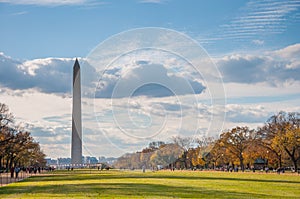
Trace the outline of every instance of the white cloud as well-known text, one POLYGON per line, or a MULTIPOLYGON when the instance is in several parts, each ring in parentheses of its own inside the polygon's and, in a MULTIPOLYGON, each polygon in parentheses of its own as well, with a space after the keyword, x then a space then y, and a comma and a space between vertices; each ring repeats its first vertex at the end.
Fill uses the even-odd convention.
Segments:
POLYGON ((175 72, 171 70, 172 66, 166 66, 159 64, 152 64, 147 61, 135 61, 135 63, 124 65, 117 67, 112 68, 105 71, 100 82, 97 90, 96 97, 115 98, 135 96, 140 96, 142 95, 152 97, 162 97, 176 95, 194 94, 198 94, 202 92, 205 88, 198 79, 191 79, 187 76, 186 78, 182 74, 188 71, 181 72, 177 71, 175 72))
POLYGON ((245 103, 243 99, 238 99, 234 102, 226 105, 226 120, 225 124, 224 129, 230 129, 236 126, 247 126, 254 129, 263 125, 272 115, 276 114, 281 111, 292 112, 300 112, 300 107, 298 102, 300 99, 300 95, 292 97, 287 97, 284 99, 278 99, 278 97, 274 97, 270 96, 269 99, 265 101, 259 97, 256 97, 256 101, 252 101, 250 100, 245 103))
POLYGON ((52 157, 63 156, 70 154, 68 149, 70 145, 71 125, 71 103, 72 99, 68 97, 66 98, 52 94, 42 93, 35 90, 28 90, 24 91, 5 89, 1 88, 2 92, 0 94, 0 102, 8 105, 11 111, 16 118, 16 124, 20 123, 25 129, 31 132, 35 140, 39 142, 42 148, 46 154, 52 157), (54 151, 53 146, 58 147, 54 151))
MULTIPOLYGON (((275 51, 264 52, 259 55, 251 54, 246 55, 240 54, 225 56, 216 60, 223 74, 228 104, 224 107, 213 105, 208 88, 196 96, 187 91, 185 85, 195 81, 202 85, 202 78, 198 79, 193 76, 193 71, 173 57, 165 57, 161 63, 151 63, 146 55, 138 58, 134 55, 112 65, 105 72, 102 80, 110 87, 110 93, 115 86, 118 78, 122 77, 120 96, 129 92, 123 90, 140 87, 142 82, 150 82, 158 79, 170 87, 177 86, 182 95, 153 97, 153 92, 145 96, 149 90, 135 90, 141 94, 131 98, 92 98, 82 97, 84 154, 96 156, 119 156, 126 152, 138 151, 152 141, 162 140, 167 141, 174 135, 188 136, 205 135, 209 128, 213 117, 218 117, 225 110, 227 115, 224 127, 229 129, 235 126, 249 126, 253 128, 263 124, 271 115, 280 111, 300 111, 299 102, 300 98, 299 93, 300 87, 298 60, 299 45, 295 44, 275 51), (122 65, 118 63, 127 63, 122 65)), ((0 52, 0 102, 8 104, 18 121, 26 122, 36 140, 40 142, 45 153, 52 157, 69 156, 70 152, 71 118, 71 99, 70 95, 72 70, 74 59, 64 58, 50 58, 30 60, 23 62, 11 58, 0 52), (69 86, 63 89, 56 85, 65 84, 69 86)), ((90 83, 85 83, 84 77, 93 80, 97 79, 96 71, 82 63, 83 87, 93 88, 90 83)), ((212 129, 217 134, 219 129, 212 129)), ((214 128, 216 123, 212 124, 210 128, 214 128)), ((151 55, 156 57, 156 53, 151 55)), ((222 122, 222 118, 217 118, 222 122)))
POLYGON ((0 53, 0 85, 8 88, 15 89, 28 89, 35 88, 40 90, 44 92, 59 93, 64 93, 70 91, 71 73, 71 67, 74 61, 73 59, 61 59, 55 58, 39 59, 35 60, 27 61, 23 63, 15 60, 0 53))
MULTIPOLYGON (((98 99, 83 98, 83 141, 84 145, 83 150, 85 155, 99 156, 101 155, 118 157, 126 152, 133 152, 139 150, 149 144, 149 142, 158 140, 169 141, 171 137, 176 135, 185 136, 204 135, 209 127, 212 114, 216 115, 224 109, 215 109, 214 114, 210 101, 200 100, 198 104, 191 103, 191 97, 187 96, 183 96, 178 99, 173 96, 161 98, 148 98, 143 96, 130 99, 124 98, 114 100, 97 98, 98 99)), ((70 157, 71 125, 71 98, 63 98, 57 95, 41 93, 33 89, 32 91, 14 95, 4 92, 0 94, 0 102, 8 104, 11 110, 19 121, 28 123, 28 128, 32 133, 35 139, 40 142, 42 148, 47 155, 51 157, 70 157)), ((224 128, 229 129, 236 126, 242 126, 246 125, 253 128, 263 124, 271 115, 281 110, 290 111, 300 111, 299 102, 299 96, 290 97, 288 94, 283 100, 272 96, 270 91, 267 97, 271 100, 264 101, 256 96, 254 101, 246 97, 244 99, 236 98, 230 98, 226 110, 227 116, 224 128)), ((247 91, 253 92, 259 90, 254 85, 252 89, 240 86, 242 91, 244 88, 244 95, 247 96, 247 91)), ((280 94, 280 90, 273 90, 273 93, 280 94)), ((234 92, 235 86, 229 89, 234 92)), ((252 93, 254 97, 256 93, 252 93)))
MULTIPOLYGON (((81 65, 81 72, 83 96, 98 97, 110 98, 114 93, 113 97, 123 97, 144 95, 154 97, 159 97, 173 95, 181 95, 194 93, 199 94, 206 88, 200 75, 194 71, 192 67, 188 66, 186 62, 173 57, 159 57, 157 63, 152 63, 148 61, 138 59, 135 57, 121 59, 109 68, 104 71, 98 71, 89 65, 84 59, 80 59, 81 65), (162 64, 159 60, 163 60, 162 64)), ((70 94, 72 87, 72 69, 74 62, 74 58, 48 58, 29 60, 23 62, 16 60, 1 53, 0 56, 0 85, 4 88, 19 90, 35 89, 45 93, 55 93, 61 95, 70 94)), ((145 53, 144 57, 151 60, 152 53, 145 53)))
POLYGON ((298 10, 300 7, 300 1, 288 0, 284 1, 278 0, 263 0, 265 1, 250 0, 243 8, 241 13, 232 20, 227 24, 221 26, 222 31, 223 33, 222 37, 225 38, 237 39, 254 38, 260 37, 263 35, 280 34, 286 30, 286 25, 285 23, 289 16, 295 14, 296 16, 298 10))
MULTIPOLYGON (((34 90, 29 90, 23 91, 17 90, 3 89, 2 87, 0 95, 0 101, 7 104, 10 108, 11 112, 16 116, 18 120, 24 121, 31 124, 35 124, 39 125, 41 121, 48 121, 51 123, 42 123, 45 124, 54 124, 54 120, 53 117, 63 117, 61 116, 68 117, 65 115, 70 114, 71 108, 71 103, 72 99, 69 97, 60 96, 53 94, 42 93, 38 91, 34 90), (30 118, 30 121, 25 119, 30 118)), ((54 125, 62 124, 58 120, 54 125)))
MULTIPOLYGON (((62 95, 66 94, 70 94, 71 90, 72 80, 72 69, 74 62, 74 58, 49 58, 29 60, 23 62, 19 61, 0 53, 0 86, 8 88, 18 90, 36 89, 44 93, 54 93, 62 95)), ((93 78, 96 74, 92 67, 87 64, 85 64, 84 72, 89 78, 93 78)), ((83 86, 89 86, 87 81, 82 81, 83 86)), ((80 61, 84 61, 81 58, 80 61)))
POLYGON ((227 56, 216 60, 218 66, 223 75, 223 80, 226 82, 232 82, 253 84, 258 83, 269 83, 270 85, 279 86, 285 84, 292 84, 296 81, 300 81, 300 66, 299 68, 300 59, 298 55, 300 52, 300 44, 296 44, 279 50, 266 52, 262 54, 258 55, 253 54, 249 55, 242 54, 238 54, 227 56))
MULTIPOLYGON (((285 47, 285 48, 274 51, 273 54, 278 56, 282 58, 287 60, 288 59, 296 60, 297 58, 299 61, 300 57, 299 59, 300 49, 300 44, 298 43, 293 45, 292 45, 285 47)), ((272 54, 271 52, 270 54, 272 54)))
POLYGON ((263 107, 265 106, 253 104, 228 104, 226 107, 226 116, 227 114, 226 120, 230 122, 239 123, 261 123, 265 122, 268 117, 270 117, 270 112, 263 107))
POLYGON ((300 51, 300 44, 293 44, 295 45, 291 45, 284 48, 270 53, 271 56, 275 56, 276 57, 284 63, 287 70, 299 70, 300 66, 300 57, 299 59, 300 51))
MULTIPOLYGON (((161 140, 165 141, 176 135, 189 135, 193 136, 197 131, 197 117, 191 115, 197 115, 197 111, 193 110, 190 105, 180 101, 173 100, 177 97, 158 98, 152 98, 138 97, 131 99, 122 98, 113 100, 112 104, 104 103, 104 101, 111 101, 106 99, 95 99, 96 103, 96 114, 98 117, 97 124, 89 120, 86 124, 91 127, 93 132, 96 129, 103 134, 106 139, 111 143, 113 147, 120 150, 124 153, 132 150, 132 146, 136 147, 133 151, 141 149, 151 141, 161 140), (99 128, 94 128, 95 125, 99 128)), ((91 110, 85 109, 86 112, 91 110)), ((206 122, 207 127, 208 122, 206 122)))
POLYGON ((263 45, 265 43, 263 42, 265 41, 261 40, 255 39, 257 40, 252 40, 252 44, 253 43, 257 45, 263 45))
POLYGON ((224 87, 226 91, 227 101, 231 99, 235 100, 236 101, 241 101, 241 97, 248 100, 249 104, 252 101, 256 101, 263 97, 272 96, 269 98, 281 96, 281 95, 287 97, 291 95, 298 94, 299 92, 300 85, 300 81, 297 81, 292 84, 287 83, 285 84, 281 84, 276 87, 267 83, 263 82, 259 83, 248 84, 236 82, 225 83, 224 87))

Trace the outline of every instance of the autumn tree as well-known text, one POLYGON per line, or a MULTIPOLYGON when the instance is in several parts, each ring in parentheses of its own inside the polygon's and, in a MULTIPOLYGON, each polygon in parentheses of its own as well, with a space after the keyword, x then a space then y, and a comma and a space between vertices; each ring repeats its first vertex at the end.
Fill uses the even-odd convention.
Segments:
POLYGON ((239 160, 239 163, 241 167, 241 168, 243 172, 245 168, 244 166, 245 152, 246 152, 251 140, 254 136, 256 131, 252 130, 251 130, 247 127, 237 127, 235 128, 234 128, 229 131, 225 132, 220 135, 220 146, 221 146, 231 154, 228 155, 231 155, 239 160))
POLYGON ((230 162, 229 159, 226 154, 226 149, 223 142, 219 139, 217 140, 216 140, 210 152, 211 156, 209 161, 213 163, 213 167, 216 168, 217 166, 221 166, 226 165, 230 162))
POLYGON ((258 129, 258 137, 257 141, 258 145, 262 146, 263 147, 271 154, 275 157, 274 162, 275 160, 275 166, 280 167, 282 167, 282 161, 284 153, 283 149, 282 148, 278 142, 275 142, 276 133, 274 129, 274 126, 269 124, 266 124, 266 125, 258 129))
MULTIPOLYGON (((188 158, 191 162, 193 166, 199 166, 203 167, 208 165, 210 161, 210 157, 209 156, 215 140, 211 137, 203 137, 199 138, 195 138, 194 141, 194 145, 197 146, 193 148, 189 148, 187 154, 187 160, 188 158)), ((192 138, 189 139, 193 140, 192 138)))
POLYGON ((261 128, 260 132, 260 138, 265 147, 277 156, 280 168, 282 165, 282 158, 285 154, 289 157, 293 164, 296 171, 298 168, 298 163, 300 159, 300 113, 293 112, 289 113, 284 112, 280 112, 276 115, 273 115, 267 122, 264 127, 261 128))
POLYGON ((11 125, 13 122, 13 117, 11 113, 10 114, 9 109, 7 105, 0 103, 0 170, 2 167, 2 161, 5 155, 5 148, 13 138, 13 134, 12 133, 13 129, 12 129, 11 125))
POLYGON ((0 104, 0 168, 1 170, 5 164, 7 170, 14 166, 25 166, 25 162, 27 163, 31 161, 41 166, 45 165, 45 155, 40 148, 39 143, 35 142, 33 138, 29 132, 23 130, 15 124, 13 115, 9 111, 8 107, 4 104, 0 104))
POLYGON ((296 171, 299 167, 300 155, 300 113, 289 113, 281 112, 269 118, 265 125, 255 130, 250 129, 247 127, 237 127, 227 131, 223 132, 217 140, 210 138, 205 138, 197 139, 189 137, 182 137, 178 136, 172 138, 173 143, 167 144, 160 142, 153 142, 147 147, 140 152, 121 157, 119 163, 141 166, 142 165, 156 165, 160 164, 165 166, 168 162, 171 167, 176 165, 177 168, 188 168, 191 166, 205 166, 213 164, 214 167, 219 166, 226 166, 239 164, 243 171, 246 165, 249 169, 252 166, 256 159, 260 158, 267 160, 266 164, 273 166, 283 167, 283 163, 293 164, 296 171))
POLYGON ((190 148, 187 152, 187 160, 188 158, 191 162, 192 166, 204 166, 205 164, 205 162, 202 155, 202 151, 201 151, 200 147, 196 147, 198 148, 190 148))

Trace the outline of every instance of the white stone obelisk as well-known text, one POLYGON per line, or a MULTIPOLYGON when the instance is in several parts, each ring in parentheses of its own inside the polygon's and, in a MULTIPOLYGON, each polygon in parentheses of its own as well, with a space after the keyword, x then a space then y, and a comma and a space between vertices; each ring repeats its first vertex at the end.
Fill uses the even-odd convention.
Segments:
POLYGON ((78 60, 76 59, 73 69, 73 97, 72 118, 72 133, 71 154, 71 163, 74 164, 82 164, 82 128, 81 107, 81 85, 80 70, 80 66, 78 60))

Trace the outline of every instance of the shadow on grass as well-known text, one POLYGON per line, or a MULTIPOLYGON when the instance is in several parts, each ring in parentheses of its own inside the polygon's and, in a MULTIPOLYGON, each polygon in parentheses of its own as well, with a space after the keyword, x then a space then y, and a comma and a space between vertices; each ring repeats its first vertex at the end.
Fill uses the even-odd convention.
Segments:
MULTIPOLYGON (((40 176, 33 176, 20 183, 10 186, 0 188, 0 198, 13 195, 19 198, 27 197, 40 198, 59 197, 63 198, 76 196, 83 197, 89 196, 94 198, 101 197, 113 197, 117 198, 122 197, 150 197, 154 198, 167 197, 194 198, 274 198, 273 191, 268 191, 264 192, 265 189, 254 191, 246 188, 257 182, 269 183, 261 186, 270 187, 276 187, 281 190, 281 187, 284 186, 282 190, 295 191, 300 184, 299 180, 273 179, 258 179, 264 177, 259 175, 253 179, 246 178, 249 176, 242 175, 238 178, 237 175, 229 176, 222 176, 221 172, 219 177, 218 172, 212 176, 208 176, 204 173, 197 173, 197 175, 183 175, 183 173, 150 173, 130 172, 110 171, 89 173, 79 172, 64 172, 51 173, 40 176), (192 187, 196 180, 208 182, 209 186, 201 184, 192 187), (221 188, 217 186, 225 183, 225 187, 221 188), (240 188, 239 185, 241 182, 245 182, 240 188), (229 186, 229 191, 225 188, 229 186), (164 180, 168 182, 164 184, 164 180), (234 186, 238 186, 236 190, 234 186), (291 189, 287 187, 295 187, 291 189)), ((283 197, 289 195, 296 195, 292 193, 286 195, 286 192, 280 191, 274 195, 283 197)))
POLYGON ((196 198, 249 198, 249 197, 253 198, 270 197, 270 195, 264 194, 251 193, 251 195, 248 193, 232 191, 222 191, 217 189, 217 187, 214 189, 201 188, 197 187, 198 188, 187 186, 180 186, 162 185, 147 183, 88 183, 82 184, 73 184, 51 185, 44 185, 32 187, 29 188, 25 186, 16 186, 6 187, 0 191, 0 199, 2 194, 6 194, 13 193, 18 195, 27 194, 31 194, 42 197, 43 195, 49 197, 52 195, 56 197, 59 196, 56 194, 61 194, 62 197, 67 195, 86 196, 86 194, 92 197, 116 197, 120 196, 125 197, 152 197, 156 198, 165 197, 196 198))
POLYGON ((126 173, 120 172, 119 174, 106 172, 106 173, 85 174, 75 173, 66 174, 60 175, 49 175, 41 177, 33 177, 26 180, 35 181, 64 181, 69 180, 67 181, 89 180, 99 180, 103 179, 107 180, 112 179, 135 179, 133 178, 140 179, 167 179, 190 180, 207 180, 218 181, 222 180, 229 181, 251 182, 274 183, 278 183, 299 184, 300 186, 300 181, 290 180, 267 179, 257 179, 259 178, 252 179, 246 178, 228 177, 216 176, 218 177, 200 176, 187 176, 179 175, 175 172, 174 175, 161 175, 163 174, 157 175, 143 175, 140 173, 126 173))

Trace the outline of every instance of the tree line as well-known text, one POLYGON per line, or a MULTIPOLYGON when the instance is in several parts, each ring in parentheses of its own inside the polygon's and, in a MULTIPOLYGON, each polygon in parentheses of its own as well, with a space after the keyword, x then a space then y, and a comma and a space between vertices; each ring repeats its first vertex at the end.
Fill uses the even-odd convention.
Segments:
POLYGON ((30 133, 31 132, 26 131, 16 124, 13 114, 9 110, 8 106, 0 102, 0 171, 9 171, 15 167, 23 168, 28 167, 42 167, 46 165, 45 159, 45 155, 41 149, 39 143, 34 140, 30 133))
POLYGON ((129 153, 122 156, 113 164, 117 168, 142 168, 143 166, 147 168, 161 167, 173 169, 186 169, 197 168, 220 169, 229 169, 239 168, 244 171, 246 169, 255 169, 257 164, 261 168, 271 168, 275 169, 287 167, 293 168, 296 172, 299 168, 300 160, 300 113, 296 112, 279 112, 268 119, 263 126, 256 129, 251 129, 247 126, 241 127, 238 126, 229 130, 222 132, 217 139, 210 137, 195 138, 187 137, 173 137, 171 143, 157 142, 151 142, 148 147, 135 153, 129 153))

